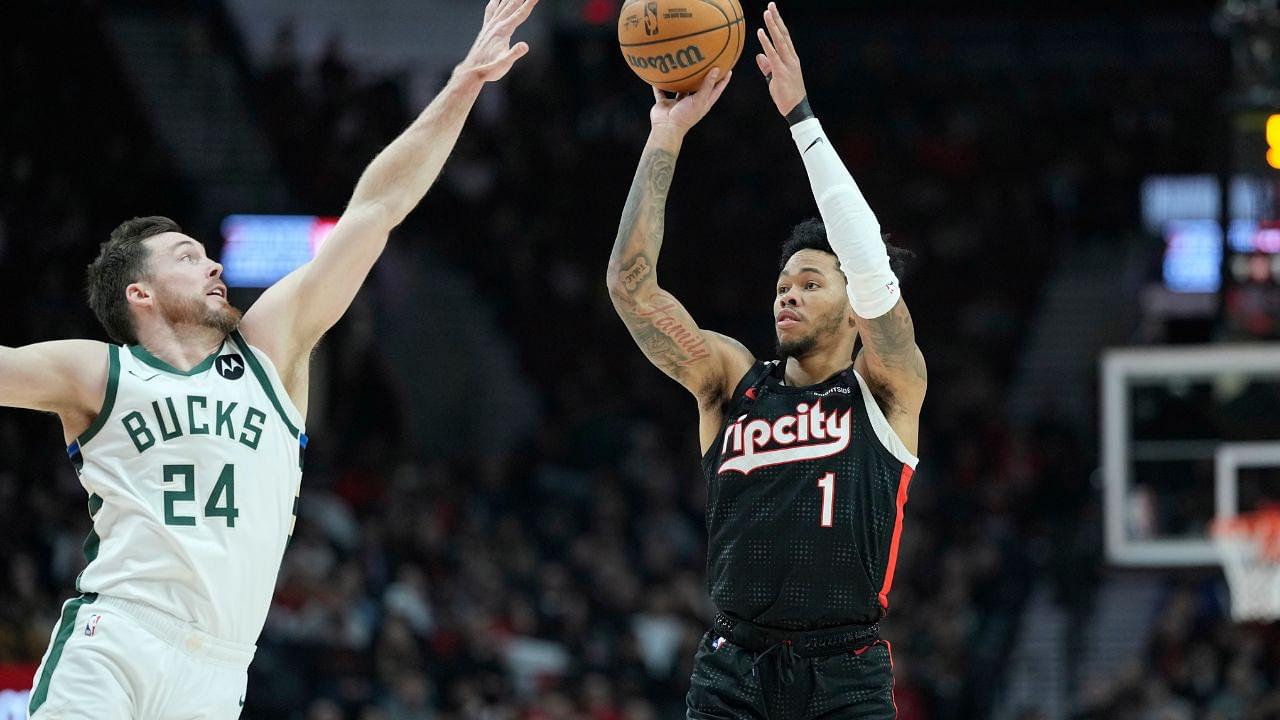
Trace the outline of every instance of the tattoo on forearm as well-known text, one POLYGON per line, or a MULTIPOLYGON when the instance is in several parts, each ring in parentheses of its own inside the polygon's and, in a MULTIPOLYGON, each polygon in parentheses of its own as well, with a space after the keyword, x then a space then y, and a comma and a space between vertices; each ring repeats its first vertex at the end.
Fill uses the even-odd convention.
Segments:
POLYGON ((645 354, 655 365, 668 374, 678 379, 684 378, 686 368, 712 355, 703 336, 686 318, 682 307, 671 295, 658 290, 643 305, 619 306, 619 313, 634 339, 645 354))
POLYGON ((663 149, 652 149, 642 158, 623 212, 618 234, 610 259, 612 296, 615 306, 636 342, 651 361, 666 373, 681 380, 687 367, 712 355, 706 340, 677 299, 654 286, 656 259, 660 251, 665 229, 666 204, 673 177, 676 155, 663 149))
POLYGON ((889 312, 878 318, 865 321, 864 326, 867 330, 865 341, 867 348, 886 369, 908 371, 921 380, 927 380, 927 370, 921 354, 916 346, 913 321, 909 311, 904 303, 899 303, 889 312))
POLYGON ((652 297, 646 309, 636 312, 635 317, 649 324, 669 341, 668 355, 680 366, 686 366, 710 356, 705 339, 697 329, 688 327, 676 313, 685 314, 683 307, 669 294, 659 291, 652 297), (678 349, 679 353, 674 353, 670 351, 678 349))
POLYGON ((629 193, 610 260, 610 267, 615 269, 628 268, 621 271, 626 279, 624 285, 627 291, 633 293, 653 276, 651 258, 656 258, 660 250, 665 228, 666 204, 674 172, 676 157, 672 152, 654 148, 643 157, 629 193))

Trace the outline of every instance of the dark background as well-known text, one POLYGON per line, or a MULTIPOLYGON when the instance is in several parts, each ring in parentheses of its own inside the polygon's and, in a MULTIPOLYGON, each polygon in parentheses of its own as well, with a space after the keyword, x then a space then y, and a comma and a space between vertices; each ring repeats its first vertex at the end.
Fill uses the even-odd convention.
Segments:
MULTIPOLYGON (((694 644, 711 616, 703 585, 704 535, 693 401, 645 361, 608 305, 603 272, 647 126, 648 91, 618 58, 611 27, 553 23, 528 58, 480 104, 440 181, 401 229, 351 314, 330 333, 318 354, 303 507, 252 672, 244 718, 495 718, 626 720, 681 717, 694 644)), ((886 637, 893 643, 900 718, 1057 717, 1058 709, 1006 703, 1013 645, 1032 591, 1044 589, 1079 629, 1088 623, 1103 572, 1095 426, 1045 405, 1015 419, 1005 401, 1049 277, 1070 252, 1124 255, 1139 241, 1138 186, 1147 174, 1217 171, 1221 95, 1235 83, 1226 40, 1211 31, 1214 3, 890 3, 789 1, 783 8, 803 58, 812 104, 894 242, 917 254, 902 280, 932 377, 886 637)), ((66 337, 106 338, 83 303, 83 270, 114 225, 133 215, 168 214, 217 252, 219 217, 253 207, 223 207, 169 142, 115 20, 144 16, 179 60, 151 69, 178 75, 220 61, 268 150, 275 193, 249 191, 263 211, 339 215, 362 167, 418 113, 401 74, 364 71, 337 40, 318 62, 300 59, 284 26, 267 61, 251 61, 232 15, 219 2, 113 3, 54 1, 5 8, 0 25, 0 343, 11 346, 66 337)), ((763 358, 772 351, 769 305, 779 246, 793 224, 816 213, 800 161, 754 67, 752 38, 730 89, 685 144, 671 197, 661 277, 704 327, 737 337, 763 358)), ((1227 625, 1210 577, 1167 578, 1151 636, 1122 674, 1086 688, 1068 662, 1072 718, 1263 718, 1277 703, 1277 645, 1239 641, 1267 630, 1227 625)), ((54 418, 6 410, 0 429, 0 665, 34 669, 80 565, 79 544, 90 524, 54 418)), ((1063 382, 1062 392, 1093 395, 1092 378, 1063 382)), ((743 3, 754 29, 763 3, 743 3)))

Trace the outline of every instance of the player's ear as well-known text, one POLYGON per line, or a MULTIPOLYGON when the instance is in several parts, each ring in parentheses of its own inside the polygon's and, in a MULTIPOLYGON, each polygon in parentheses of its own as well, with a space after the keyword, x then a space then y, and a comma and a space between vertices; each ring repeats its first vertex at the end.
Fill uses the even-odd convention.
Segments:
POLYGON ((154 295, 150 287, 145 282, 136 282, 128 285, 125 289, 126 299, 129 304, 146 306, 150 306, 154 304, 154 295))

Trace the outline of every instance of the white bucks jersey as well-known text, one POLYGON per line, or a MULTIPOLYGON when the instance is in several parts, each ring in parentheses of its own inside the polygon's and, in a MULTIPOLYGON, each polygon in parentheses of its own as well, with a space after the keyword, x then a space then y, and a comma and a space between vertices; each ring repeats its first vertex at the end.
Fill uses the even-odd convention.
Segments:
POLYGON ((78 591, 121 597, 160 609, 221 639, 246 644, 255 643, 265 621, 283 553, 292 530, 306 442, 302 419, 265 354, 250 347, 238 332, 233 332, 218 351, 188 372, 179 371, 138 346, 109 347, 109 382, 102 410, 90 428, 67 449, 89 497, 93 529, 84 546, 89 563, 77 582, 78 591))

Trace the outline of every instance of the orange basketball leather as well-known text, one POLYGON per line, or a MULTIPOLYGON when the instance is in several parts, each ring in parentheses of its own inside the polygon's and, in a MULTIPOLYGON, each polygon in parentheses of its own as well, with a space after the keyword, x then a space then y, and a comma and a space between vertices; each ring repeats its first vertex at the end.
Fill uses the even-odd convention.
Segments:
POLYGON ((706 74, 714 67, 720 67, 723 74, 732 68, 741 55, 745 44, 745 20, 738 0, 632 0, 623 6, 619 20, 619 42, 624 59, 637 75, 654 87, 673 92, 692 92, 699 87, 706 74))

